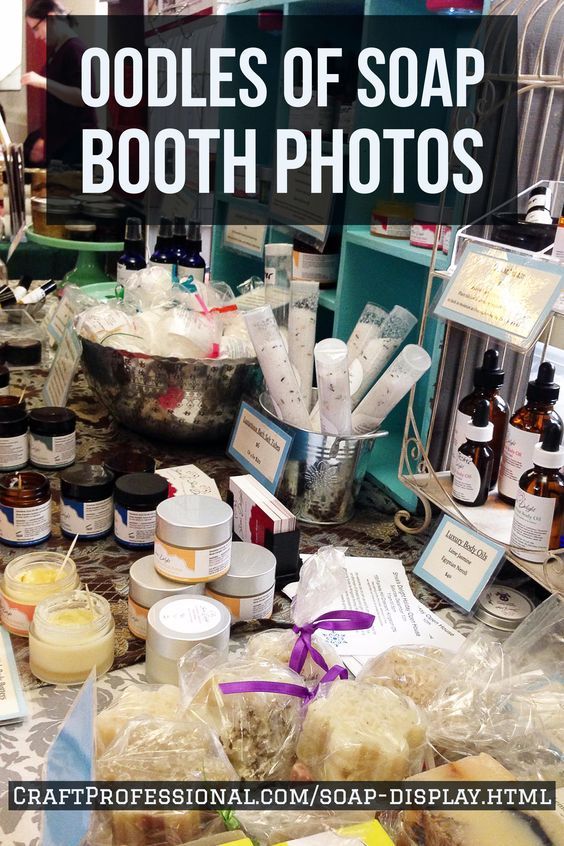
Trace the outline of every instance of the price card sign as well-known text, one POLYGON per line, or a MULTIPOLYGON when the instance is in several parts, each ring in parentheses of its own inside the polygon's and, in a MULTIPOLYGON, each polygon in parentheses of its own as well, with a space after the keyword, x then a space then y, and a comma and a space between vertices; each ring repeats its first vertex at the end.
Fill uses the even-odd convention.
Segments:
POLYGON ((262 259, 267 230, 267 225, 264 218, 259 215, 251 215, 245 210, 239 209, 233 203, 228 209, 223 241, 223 245, 229 249, 262 259))
POLYGON ((77 370, 82 352, 82 344, 70 322, 63 335, 42 392, 45 405, 62 407, 66 405, 71 385, 77 370))
POLYGON ((561 294, 564 280, 564 267, 553 265, 503 250, 487 249, 473 245, 468 247, 439 301, 435 311, 436 315, 526 350, 532 346, 561 294))
POLYGON ((415 568, 414 573, 433 587, 455 605, 468 612, 472 610, 480 595, 495 573, 505 553, 504 547, 490 540, 486 540, 483 536, 449 517, 444 516, 436 532, 428 544, 415 568))
POLYGON ((245 402, 242 402, 227 451, 229 455, 271 492, 275 492, 283 472, 287 457, 293 440, 292 436, 245 402))

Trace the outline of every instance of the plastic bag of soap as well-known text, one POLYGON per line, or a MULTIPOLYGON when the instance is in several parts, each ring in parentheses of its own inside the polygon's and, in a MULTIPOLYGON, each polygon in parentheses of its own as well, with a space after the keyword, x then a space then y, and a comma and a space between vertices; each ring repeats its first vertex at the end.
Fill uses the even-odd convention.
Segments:
POLYGON ((410 697, 419 706, 426 708, 436 695, 437 689, 443 682, 452 657, 451 653, 435 647, 416 645, 394 646, 383 653, 371 659, 365 664, 357 677, 357 681, 388 687, 410 697))
POLYGON ((81 337, 94 342, 120 349, 128 349, 128 345, 135 336, 135 310, 120 301, 113 301, 108 303, 99 304, 85 311, 77 316, 74 323, 77 334, 81 337))
POLYGON ((172 279, 170 270, 157 264, 131 274, 124 284, 124 302, 130 305, 138 311, 146 311, 171 299, 172 295, 172 279))
POLYGON ((307 771, 313 780, 330 781, 389 781, 400 780, 421 771, 428 747, 427 738, 427 720, 421 709, 408 697, 389 688, 357 681, 336 681, 328 685, 322 685, 314 701, 310 703, 301 731, 297 749, 298 759, 302 774, 307 771))
POLYGON ((142 717, 153 717, 168 720, 174 719, 178 712, 180 701, 179 687, 171 685, 128 684, 108 706, 99 712, 96 718, 96 749, 98 755, 102 754, 119 736, 130 721, 142 717))
MULTIPOLYGON (((321 548, 304 563, 301 569, 297 592, 292 602, 291 614, 295 627, 302 627, 311 623, 336 600, 343 594, 346 587, 346 576, 344 568, 345 549, 327 546, 321 548)), ((247 651, 249 657, 277 661, 282 664, 289 665, 294 648, 299 635, 292 630, 287 629, 282 631, 271 630, 254 635, 248 640, 247 651)), ((321 631, 315 631, 311 639, 314 649, 319 652, 326 664, 325 668, 319 665, 309 653, 300 674, 308 682, 316 683, 324 676, 328 668, 340 664, 340 658, 336 650, 330 644, 321 631)))
POLYGON ((219 318, 213 314, 193 311, 183 306, 176 306, 168 311, 159 325, 159 333, 154 354, 164 356, 172 356, 183 359, 196 358, 217 358, 219 351, 219 344, 221 337, 221 324, 219 318))
POLYGON ((503 644, 499 643, 485 627, 478 628, 471 634, 449 666, 446 680, 430 706, 430 737, 433 745, 444 761, 455 761, 468 755, 488 753, 518 777, 531 780, 553 780, 564 786, 564 681, 561 670, 564 635, 564 601, 555 595, 538 606, 503 644))
POLYGON ((247 833, 258 846, 273 846, 298 840, 325 832, 328 833, 358 824, 370 822, 374 817, 374 811, 358 810, 345 811, 288 811, 284 810, 250 811, 237 811, 237 818, 247 833))
MULTIPOLYGON (((101 781, 169 781, 175 783, 206 781, 232 781, 238 778, 228 760, 217 736, 210 727, 194 716, 184 713, 181 719, 166 719, 155 717, 132 719, 124 725, 111 743, 98 755, 96 765, 96 778, 101 781)), ((223 831, 225 827, 220 815, 212 811, 197 810, 175 811, 144 810, 121 810, 113 812, 98 812, 94 813, 88 844, 92 846, 171 846, 223 831)))
POLYGON ((241 779, 258 781, 288 779, 296 759, 296 747, 303 714, 303 703, 308 692, 301 678, 287 667, 280 664, 250 657, 242 653, 225 656, 209 646, 199 645, 187 652, 179 662, 179 674, 182 704, 189 714, 195 714, 216 732, 232 765, 241 779), (262 683, 267 683, 269 689, 264 691, 262 683))

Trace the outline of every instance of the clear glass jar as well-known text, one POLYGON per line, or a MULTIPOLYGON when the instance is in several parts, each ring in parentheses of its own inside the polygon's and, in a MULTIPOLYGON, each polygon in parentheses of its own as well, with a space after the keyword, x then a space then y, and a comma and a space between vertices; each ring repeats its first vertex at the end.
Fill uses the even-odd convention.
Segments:
POLYGON ((16 635, 27 637, 37 604, 49 596, 69 593, 78 588, 80 584, 75 563, 70 557, 62 568, 65 557, 63 553, 44 551, 37 551, 24 554, 13 559, 7 564, 0 590, 0 621, 7 630, 16 635))
POLYGON ((103 596, 78 590, 69 594, 50 597, 37 604, 29 633, 29 656, 31 672, 39 679, 47 683, 67 685, 82 683, 95 666, 98 677, 111 669, 114 657, 115 627, 109 603, 103 596))

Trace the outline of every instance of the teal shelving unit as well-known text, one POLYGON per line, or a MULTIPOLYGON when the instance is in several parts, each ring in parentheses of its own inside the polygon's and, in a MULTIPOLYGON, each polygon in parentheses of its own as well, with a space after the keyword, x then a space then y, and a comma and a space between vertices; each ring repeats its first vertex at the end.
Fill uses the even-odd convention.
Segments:
MULTIPOLYGON (((356 204, 354 217, 348 213, 346 219, 366 220, 366 225, 344 226, 337 288, 321 290, 318 323, 319 337, 335 336, 347 340, 367 300, 389 309, 398 304, 408 308, 420 321, 426 306, 427 281, 431 267, 432 250, 412 247, 408 242, 375 237, 370 234, 369 223, 374 197, 350 198, 346 202, 356 204)), ((368 43, 370 37, 371 15, 425 15, 425 0, 365 0, 361 2, 319 2, 315 0, 289 0, 283 3, 266 0, 251 0, 234 5, 230 15, 254 13, 260 10, 280 10, 284 15, 283 29, 278 35, 280 54, 292 43, 292 35, 299 24, 298 17, 305 14, 327 15, 327 39, 331 44, 331 15, 341 13, 359 17, 358 46, 368 43)), ((242 203, 254 214, 260 215, 268 225, 267 241, 291 241, 295 231, 270 218, 268 207, 250 199, 238 199, 219 194, 215 198, 215 223, 211 261, 212 276, 236 285, 253 275, 262 275, 263 263, 261 259, 243 255, 223 247, 222 231, 230 204, 242 203)), ((375 443, 368 471, 373 480, 402 507, 414 511, 418 499, 398 478, 408 398, 388 417, 385 426, 390 436, 375 443)), ((423 344, 433 359, 432 369, 417 385, 414 408, 417 424, 424 440, 429 428, 435 385, 445 325, 430 318, 427 322, 423 344)), ((437 253, 432 271, 445 270, 449 263, 447 256, 437 253)), ((287 107, 279 95, 277 109, 278 125, 288 125, 281 120, 287 107)), ((417 343, 420 329, 416 326, 405 343, 417 343)), ((465 21, 461 18, 460 39, 464 39, 465 21)), ((357 110, 356 125, 362 126, 362 113, 357 110)), ((266 157, 259 162, 269 165, 268 151, 262 151, 266 157)), ((279 89, 281 75, 271 81, 279 89)), ((489 11, 489 0, 485 1, 484 12, 489 11)))

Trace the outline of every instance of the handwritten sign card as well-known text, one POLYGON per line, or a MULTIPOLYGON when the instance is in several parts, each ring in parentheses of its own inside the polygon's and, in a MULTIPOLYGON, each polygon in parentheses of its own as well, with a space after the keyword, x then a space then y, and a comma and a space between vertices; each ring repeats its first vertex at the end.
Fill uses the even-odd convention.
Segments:
POLYGON ((282 475, 293 437, 280 427, 246 403, 242 402, 227 451, 241 466, 271 492, 275 492, 282 475))

